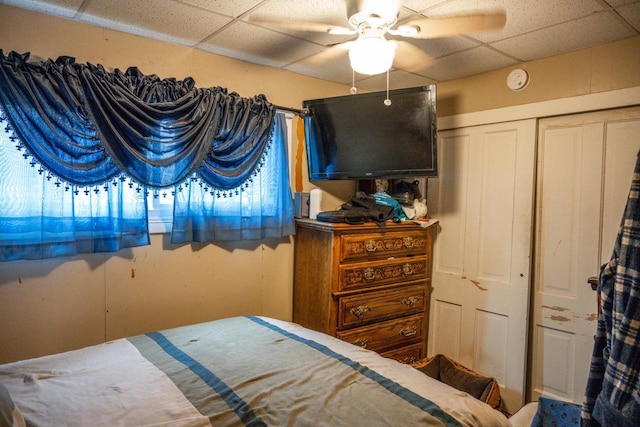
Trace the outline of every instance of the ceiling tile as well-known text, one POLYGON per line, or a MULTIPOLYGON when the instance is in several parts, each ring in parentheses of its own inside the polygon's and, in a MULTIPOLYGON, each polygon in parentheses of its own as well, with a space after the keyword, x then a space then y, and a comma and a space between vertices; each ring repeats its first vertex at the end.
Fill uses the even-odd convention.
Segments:
POLYGON ((402 0, 401 3, 403 7, 419 13, 420 12, 449 2, 451 0, 402 0))
POLYGON ((0 0, 1 3, 22 8, 41 12, 67 18, 73 18, 83 2, 83 0, 56 0, 56 2, 35 0, 0 0))
POLYGON ((499 31, 491 31, 472 34, 473 37, 484 42, 490 42, 503 39, 563 22, 586 16, 592 13, 603 10, 596 0, 574 0, 568 1, 546 0, 488 0, 484 1, 470 0, 458 0, 447 2, 428 10, 425 14, 430 17, 445 16, 455 14, 475 13, 483 11, 505 10, 507 17, 505 27, 499 31))
POLYGON ((236 22, 235 24, 216 34, 202 43, 197 47, 207 51, 244 60, 274 67, 281 67, 301 59, 315 54, 321 51, 324 47, 307 42, 273 31, 241 22, 236 22))
MULTIPOLYGON (((639 3, 637 0, 635 1, 632 0, 631 2, 628 0, 607 0, 607 3, 613 7, 616 8, 621 6, 628 5, 635 3, 639 3)), ((637 9, 639 14, 640 13, 640 9, 637 9)), ((640 7, 640 4, 636 6, 640 7)))
POLYGON ((228 23, 231 19, 183 3, 171 2, 171 7, 167 7, 167 1, 159 0, 150 0, 133 2, 126 0, 110 0, 108 1, 91 1, 83 12, 79 19, 84 22, 152 38, 188 45, 193 45, 205 38, 217 29, 228 23))
POLYGON ((615 9, 620 15, 623 18, 634 27, 637 32, 640 32, 640 2, 635 3, 631 4, 615 9))
POLYGON ((456 52, 473 48, 478 46, 478 43, 461 36, 453 36, 453 37, 430 39, 394 38, 403 40, 409 42, 422 50, 433 59, 449 55, 456 52))
POLYGON ((444 81, 481 73, 491 70, 503 68, 517 63, 518 62, 489 48, 483 46, 457 53, 434 61, 426 68, 415 72, 418 74, 439 81, 444 81))
POLYGON ((288 65, 283 69, 294 72, 322 79, 336 82, 344 84, 351 84, 353 75, 348 56, 348 52, 345 51, 344 53, 334 57, 330 60, 323 63, 319 64, 314 57, 307 58, 298 62, 288 65))
POLYGON ((264 3, 251 14, 256 17, 274 19, 285 21, 310 21, 335 25, 347 26, 347 21, 346 8, 344 0, 299 0, 295 1, 285 0, 271 0, 264 3))
POLYGON ((286 27, 286 23, 311 22, 349 28, 346 12, 346 8, 343 0, 321 0, 293 1, 273 0, 266 2, 243 19, 249 22, 253 19, 261 19, 279 21, 283 22, 283 26, 267 23, 256 24, 283 33, 324 45, 329 45, 353 39, 357 36, 341 36, 320 32, 294 30, 286 27), (314 11, 310 16, 309 11, 314 11))
POLYGON ((530 61, 585 48, 592 46, 606 43, 633 35, 630 31, 608 13, 603 12, 586 17, 563 24, 550 27, 505 40, 493 43, 492 46, 509 54, 522 59, 524 61, 530 61))
POLYGON ((177 0, 177 1, 195 6, 207 10, 234 18, 238 17, 242 14, 251 9, 262 2, 262 0, 235 0, 231 1, 225 0, 177 0))
MULTIPOLYGON (((436 83, 437 81, 400 70, 394 70, 389 72, 389 87, 391 90, 398 89, 422 86, 436 83)), ((355 81, 357 89, 364 89, 368 91, 381 91, 386 90, 386 86, 387 78, 386 73, 378 75, 355 81)))

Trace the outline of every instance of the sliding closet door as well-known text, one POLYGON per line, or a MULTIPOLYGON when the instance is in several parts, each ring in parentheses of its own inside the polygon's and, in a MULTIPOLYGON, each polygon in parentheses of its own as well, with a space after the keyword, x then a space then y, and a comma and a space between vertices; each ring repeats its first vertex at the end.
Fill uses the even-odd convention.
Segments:
POLYGON ((562 400, 582 403, 590 364, 597 319, 597 305, 596 294, 587 283, 589 277, 598 275, 600 266, 610 259, 631 183, 637 153, 640 148, 640 109, 634 108, 545 119, 540 122, 538 160, 535 292, 533 298, 532 367, 531 396, 535 401, 541 394, 562 400))
POLYGON ((525 388, 525 376, 529 299, 536 126, 536 120, 521 121, 458 129, 439 133, 439 179, 429 179, 428 204, 430 215, 441 222, 435 242, 428 351, 430 355, 442 353, 477 371, 498 379, 507 411, 514 412, 522 406, 525 388))

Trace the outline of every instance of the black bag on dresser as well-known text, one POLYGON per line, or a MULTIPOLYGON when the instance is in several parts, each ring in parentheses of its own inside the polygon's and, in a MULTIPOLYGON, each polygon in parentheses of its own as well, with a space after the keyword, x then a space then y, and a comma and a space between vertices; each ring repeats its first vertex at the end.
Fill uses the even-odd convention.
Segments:
POLYGON ((368 217, 368 213, 364 210, 360 209, 340 209, 342 210, 327 211, 319 212, 316 219, 319 221, 333 223, 361 224, 365 222, 368 217))
POLYGON ((318 221, 336 223, 361 224, 369 220, 376 222, 379 226, 383 226, 387 220, 393 219, 393 207, 376 203, 375 197, 367 196, 362 197, 352 197, 349 204, 343 204, 340 210, 319 212, 316 218, 318 221))
POLYGON ((367 217, 378 224, 379 226, 383 226, 387 220, 394 220, 394 207, 377 203, 376 199, 372 196, 356 196, 351 198, 351 205, 355 208, 361 208, 367 212, 367 217))

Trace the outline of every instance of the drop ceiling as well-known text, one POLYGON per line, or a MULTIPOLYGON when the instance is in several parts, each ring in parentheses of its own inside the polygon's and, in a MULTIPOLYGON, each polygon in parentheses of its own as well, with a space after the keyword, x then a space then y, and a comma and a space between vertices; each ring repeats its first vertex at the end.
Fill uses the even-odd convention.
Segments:
MULTIPOLYGON (((353 77, 347 53, 324 61, 317 61, 331 46, 355 37, 284 29, 270 24, 257 24, 251 19, 309 21, 341 26, 348 26, 344 0, 69 0, 0 0, 6 4, 155 39, 166 41, 241 60, 286 70, 350 86, 353 77)), ((506 11, 507 21, 502 31, 470 34, 427 40, 409 40, 432 58, 422 67, 409 71, 393 67, 389 76, 391 89, 436 83, 477 74, 640 35, 640 0, 403 0, 398 19, 400 23, 423 17, 429 18, 502 9, 506 11)), ((378 91, 383 86, 387 75, 368 76, 355 74, 357 87, 378 91)))

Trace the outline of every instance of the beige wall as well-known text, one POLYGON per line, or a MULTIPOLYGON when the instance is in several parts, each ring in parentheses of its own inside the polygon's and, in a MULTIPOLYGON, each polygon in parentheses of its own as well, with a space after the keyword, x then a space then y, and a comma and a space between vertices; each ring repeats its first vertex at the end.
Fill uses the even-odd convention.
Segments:
MULTIPOLYGON (((122 251, 116 254, 96 254, 55 260, 0 263, 0 363, 72 349, 132 334, 229 316, 246 314, 265 315, 287 320, 291 319, 293 258, 291 239, 230 243, 218 245, 170 245, 168 235, 152 235, 152 245, 122 251)), ((273 104, 300 109, 304 99, 348 94, 348 87, 271 68, 259 66, 178 46, 0 5, 0 48, 4 51, 31 52, 31 59, 56 58, 61 55, 72 56, 78 61, 104 65, 108 69, 136 66, 144 73, 177 78, 193 77, 198 87, 221 86, 247 97, 263 92, 273 104)), ((353 183, 335 183, 325 188, 326 210, 353 193, 353 183)), ((304 190, 308 191, 312 185, 304 178, 304 190)), ((306 164, 302 172, 306 178, 306 164)))
MULTIPOLYGON (((142 332, 233 315, 254 314, 290 319, 291 314, 293 257, 291 240, 231 243, 220 245, 170 245, 167 235, 153 235, 151 245, 110 254, 96 254, 56 260, 0 263, 0 363, 62 351, 142 332)), ((200 87, 221 86, 245 96, 264 93, 270 101, 278 105, 300 108, 303 99, 347 94, 347 87, 270 68, 258 66, 194 50, 0 5, 0 50, 32 53, 32 59, 56 58, 61 55, 74 56, 78 62, 99 63, 110 69, 136 66, 144 73, 181 79, 190 75, 200 87)), ((438 116, 471 112, 630 87, 640 86, 640 37, 625 41, 521 65, 531 73, 532 79, 528 88, 517 93, 508 90, 504 82, 511 68, 440 84, 438 88, 438 116)), ((318 184, 324 191, 322 210, 333 209, 353 193, 353 182, 318 184)), ((307 191, 313 186, 307 181, 306 164, 302 161, 303 190, 307 191)))
POLYGON ((574 97, 640 86, 640 36, 613 43, 518 65, 487 73, 442 83, 437 86, 438 103, 437 108, 439 117, 487 110, 564 98, 574 97), (530 83, 525 89, 516 92, 509 89, 506 84, 506 77, 515 68, 524 68, 530 74, 530 83))

